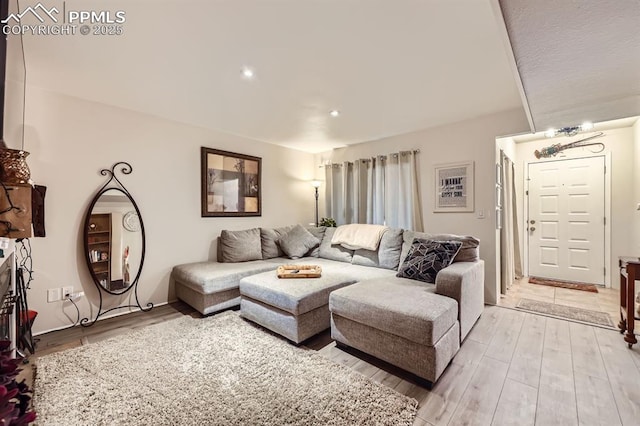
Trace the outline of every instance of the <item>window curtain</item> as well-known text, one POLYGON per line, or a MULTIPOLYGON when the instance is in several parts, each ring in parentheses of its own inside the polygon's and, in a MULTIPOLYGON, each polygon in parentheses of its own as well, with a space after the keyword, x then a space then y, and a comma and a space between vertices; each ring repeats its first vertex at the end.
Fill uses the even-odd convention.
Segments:
POLYGON ((409 151, 338 164, 325 164, 326 198, 326 213, 328 217, 333 217, 338 225, 352 223, 386 224, 391 227, 423 231, 421 208, 419 197, 416 153, 409 151))
POLYGON ((367 223, 367 198, 368 188, 367 171, 371 160, 359 160, 352 163, 347 162, 343 163, 343 167, 347 167, 348 195, 345 201, 347 208, 346 223, 367 223))
POLYGON ((385 211, 385 156, 380 156, 371 160, 371 167, 369 171, 368 180, 370 184, 367 198, 369 206, 367 212, 367 223, 383 225, 385 224, 385 219, 384 215, 385 211))
POLYGON ((387 160, 386 175, 386 185, 385 192, 386 196, 385 211, 385 221, 390 226, 417 231, 423 231, 422 215, 418 189, 417 162, 416 153, 412 151, 405 151, 395 154, 389 155, 387 160))
POLYGON ((326 215, 327 217, 334 218, 338 224, 345 224, 345 217, 343 203, 343 183, 342 164, 329 164, 325 166, 325 180, 326 184, 325 189, 326 215))
POLYGON ((515 279, 522 277, 522 265, 519 238, 519 229, 517 221, 517 203, 515 193, 514 164, 501 150, 501 172, 502 184, 501 193, 503 222, 500 234, 501 238, 501 293, 505 294, 515 279))

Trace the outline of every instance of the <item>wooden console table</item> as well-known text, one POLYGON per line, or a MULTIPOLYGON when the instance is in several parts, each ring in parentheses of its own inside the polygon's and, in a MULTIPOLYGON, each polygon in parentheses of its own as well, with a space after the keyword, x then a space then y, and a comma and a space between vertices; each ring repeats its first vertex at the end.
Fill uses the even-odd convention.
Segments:
POLYGON ((629 348, 638 341, 634 333, 634 323, 636 314, 635 309, 635 281, 640 279, 640 258, 636 257, 619 257, 620 277, 620 314, 621 320, 618 325, 620 332, 624 334, 624 339, 628 344, 629 348))

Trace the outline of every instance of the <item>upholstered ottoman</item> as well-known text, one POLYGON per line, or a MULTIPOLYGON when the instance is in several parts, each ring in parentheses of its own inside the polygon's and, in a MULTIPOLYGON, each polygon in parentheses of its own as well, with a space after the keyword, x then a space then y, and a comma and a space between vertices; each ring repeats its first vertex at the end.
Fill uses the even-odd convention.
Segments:
POLYGON ((266 272, 246 277, 240 280, 241 307, 241 316, 283 336, 297 344, 316 334, 330 327, 330 315, 328 307, 329 295, 332 291, 354 283, 355 279, 349 274, 340 271, 341 268, 332 269, 324 269, 320 278, 279 279, 274 271, 266 272))
POLYGON ((436 293, 434 285, 403 278, 391 277, 373 279, 331 292, 329 306, 331 313, 331 337, 340 344, 355 348, 397 366, 433 383, 437 380, 460 347, 460 331, 458 319, 458 304, 456 300, 436 293))

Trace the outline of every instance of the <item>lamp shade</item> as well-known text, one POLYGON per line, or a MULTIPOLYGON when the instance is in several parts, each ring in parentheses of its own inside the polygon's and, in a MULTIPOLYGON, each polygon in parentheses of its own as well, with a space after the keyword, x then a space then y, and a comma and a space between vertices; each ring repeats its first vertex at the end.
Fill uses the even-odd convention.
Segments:
POLYGON ((310 182, 312 187, 317 188, 321 187, 322 181, 316 180, 314 180, 310 182))

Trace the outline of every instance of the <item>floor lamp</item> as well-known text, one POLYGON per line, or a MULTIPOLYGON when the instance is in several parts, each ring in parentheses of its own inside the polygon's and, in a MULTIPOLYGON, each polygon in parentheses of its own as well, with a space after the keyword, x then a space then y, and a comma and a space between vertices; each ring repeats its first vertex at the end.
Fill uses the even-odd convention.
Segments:
POLYGON ((311 183, 315 190, 315 219, 316 227, 320 226, 319 225, 318 205, 319 193, 319 188, 321 184, 321 181, 317 180, 312 180, 311 183))

